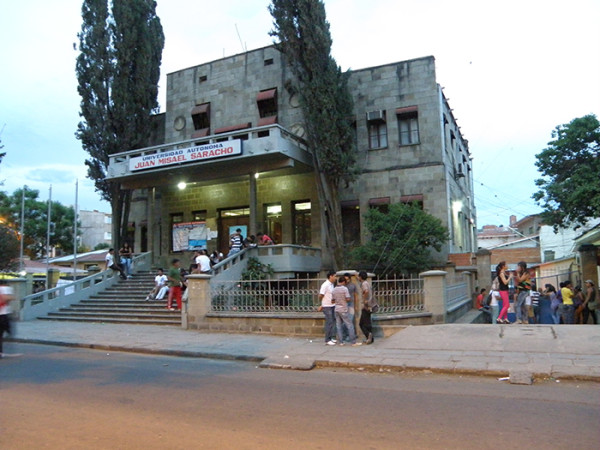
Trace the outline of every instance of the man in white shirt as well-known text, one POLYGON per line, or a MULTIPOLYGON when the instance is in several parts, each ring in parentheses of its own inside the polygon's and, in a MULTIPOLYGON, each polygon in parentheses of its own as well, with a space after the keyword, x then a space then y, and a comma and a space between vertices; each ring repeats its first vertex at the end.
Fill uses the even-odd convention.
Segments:
POLYGON ((113 271, 117 271, 120 273, 120 277, 123 279, 127 279, 127 277, 120 265, 116 264, 114 260, 114 249, 110 248, 105 258, 106 264, 105 270, 112 269, 113 271))
POLYGON ((211 263, 210 259, 207 254, 207 251, 203 249, 197 255, 195 259, 195 263, 197 264, 199 273, 207 274, 210 273, 211 269, 211 263))
POLYGON ((155 285, 151 292, 150 292, 146 298, 146 300, 155 299, 155 298, 159 300, 164 298, 165 293, 169 289, 162 289, 166 288, 167 278, 162 268, 159 268, 156 275, 155 280, 155 285))
POLYGON ((5 332, 10 334, 10 314, 11 312, 9 304, 13 297, 13 291, 11 287, 4 285, 0 285, 0 358, 3 358, 5 356, 9 356, 3 353, 3 337, 5 332))
POLYGON ((327 279, 321 286, 319 294, 319 299, 322 303, 318 310, 322 311, 325 317, 325 341, 326 345, 335 345, 337 341, 335 340, 336 332, 336 328, 334 312, 334 307, 335 305, 332 298, 332 294, 334 287, 335 275, 335 271, 329 271, 327 275, 327 279))

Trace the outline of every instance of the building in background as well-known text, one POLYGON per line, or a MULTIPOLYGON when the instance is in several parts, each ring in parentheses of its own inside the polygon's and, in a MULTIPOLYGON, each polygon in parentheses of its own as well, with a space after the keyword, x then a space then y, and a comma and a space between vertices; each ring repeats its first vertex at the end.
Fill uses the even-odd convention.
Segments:
MULTIPOLYGON (((140 251, 152 251, 157 258, 169 258, 182 251, 202 247, 227 253, 230 233, 240 227, 243 235, 265 232, 276 242, 324 248, 319 200, 313 174, 313 160, 304 143, 305 127, 298 97, 292 86, 292 75, 282 55, 271 46, 185 69, 167 75, 167 111, 156 120, 164 123, 164 139, 151 147, 137 150, 123 149, 123 153, 111 156, 108 177, 135 191, 131 207, 130 224, 134 231, 134 248, 140 251)), ((434 57, 425 57, 350 72, 349 86, 354 99, 357 160, 362 171, 357 181, 342 189, 340 198, 345 242, 348 246, 364 243, 368 238, 363 215, 371 208, 387 209, 390 204, 405 202, 413 204, 439 218, 449 231, 450 240, 437 258, 444 263, 450 253, 474 252, 476 248, 476 213, 474 204, 471 154, 436 76, 434 57)))
POLYGON ((112 245, 112 214, 102 212, 95 210, 91 211, 79 210, 79 216, 80 225, 79 232, 79 240, 80 238, 79 246, 82 246, 89 250, 93 250, 99 244, 112 245))

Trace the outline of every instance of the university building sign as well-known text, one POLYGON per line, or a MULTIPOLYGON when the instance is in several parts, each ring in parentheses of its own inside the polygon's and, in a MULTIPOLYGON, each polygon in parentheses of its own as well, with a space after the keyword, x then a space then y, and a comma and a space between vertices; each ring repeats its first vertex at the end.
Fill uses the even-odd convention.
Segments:
POLYGON ((129 158, 129 169, 131 172, 167 166, 175 164, 180 164, 233 156, 242 154, 241 139, 212 143, 181 149, 170 150, 153 154, 150 154, 129 158))

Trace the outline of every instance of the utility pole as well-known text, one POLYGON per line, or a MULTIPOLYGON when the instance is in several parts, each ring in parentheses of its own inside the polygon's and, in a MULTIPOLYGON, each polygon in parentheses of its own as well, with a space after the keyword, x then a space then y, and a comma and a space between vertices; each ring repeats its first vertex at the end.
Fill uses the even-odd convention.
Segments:
POLYGON ((20 233, 20 266, 19 270, 21 273, 25 270, 24 263, 24 215, 25 197, 25 193, 26 185, 24 185, 22 192, 21 214, 20 233))
POLYGON ((48 207, 47 230, 46 255, 46 289, 50 289, 49 268, 49 257, 50 245, 51 211, 52 191, 52 187, 50 184, 49 191, 48 207))
POLYGON ((74 240, 74 244, 73 273, 73 281, 77 280, 76 279, 77 269, 77 230, 78 208, 78 179, 76 179, 75 199, 74 216, 74 234, 73 238, 74 240))

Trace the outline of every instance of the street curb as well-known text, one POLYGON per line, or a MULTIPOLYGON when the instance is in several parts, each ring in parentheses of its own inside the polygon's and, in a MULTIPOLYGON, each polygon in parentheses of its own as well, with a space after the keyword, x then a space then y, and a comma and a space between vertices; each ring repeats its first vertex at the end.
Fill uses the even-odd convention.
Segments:
MULTIPOLYGON (((359 370, 367 372, 386 372, 391 373, 414 372, 431 373, 451 375, 463 375, 493 377, 510 377, 510 370, 503 371, 493 370, 471 369, 466 368, 454 369, 435 368, 423 366, 372 364, 361 364, 354 362, 346 362, 322 360, 315 360, 315 368, 341 368, 353 370, 359 370)), ((600 382, 600 376, 577 374, 558 374, 534 372, 530 374, 533 380, 542 380, 552 378, 564 380, 600 382)))
POLYGON ((6 341, 22 343, 59 346, 77 348, 83 348, 106 351, 121 352, 144 354, 182 357, 237 361, 260 362, 267 358, 260 356, 236 355, 222 353, 204 352, 197 352, 178 350, 152 349, 111 345, 95 344, 87 344, 57 341, 52 341, 33 339, 13 338, 5 339, 6 341))
MULTIPOLYGON (((510 369, 501 371, 497 370, 458 368, 437 368, 425 366, 398 365, 333 361, 317 359, 313 360, 309 358, 294 357, 287 361, 281 361, 277 358, 262 356, 239 355, 211 352, 198 352, 179 350, 151 349, 145 348, 98 344, 88 344, 58 341, 51 341, 38 339, 8 338, 4 341, 11 342, 79 348, 84 348, 105 351, 122 352, 155 355, 234 361, 242 361, 258 363, 260 368, 291 370, 301 370, 306 371, 315 368, 339 368, 369 372, 384 372, 393 373, 412 372, 431 373, 451 375, 462 375, 492 377, 510 377, 510 369)), ((563 380, 600 382, 600 375, 594 375, 532 372, 531 376, 533 380, 539 381, 550 378, 563 380)))

